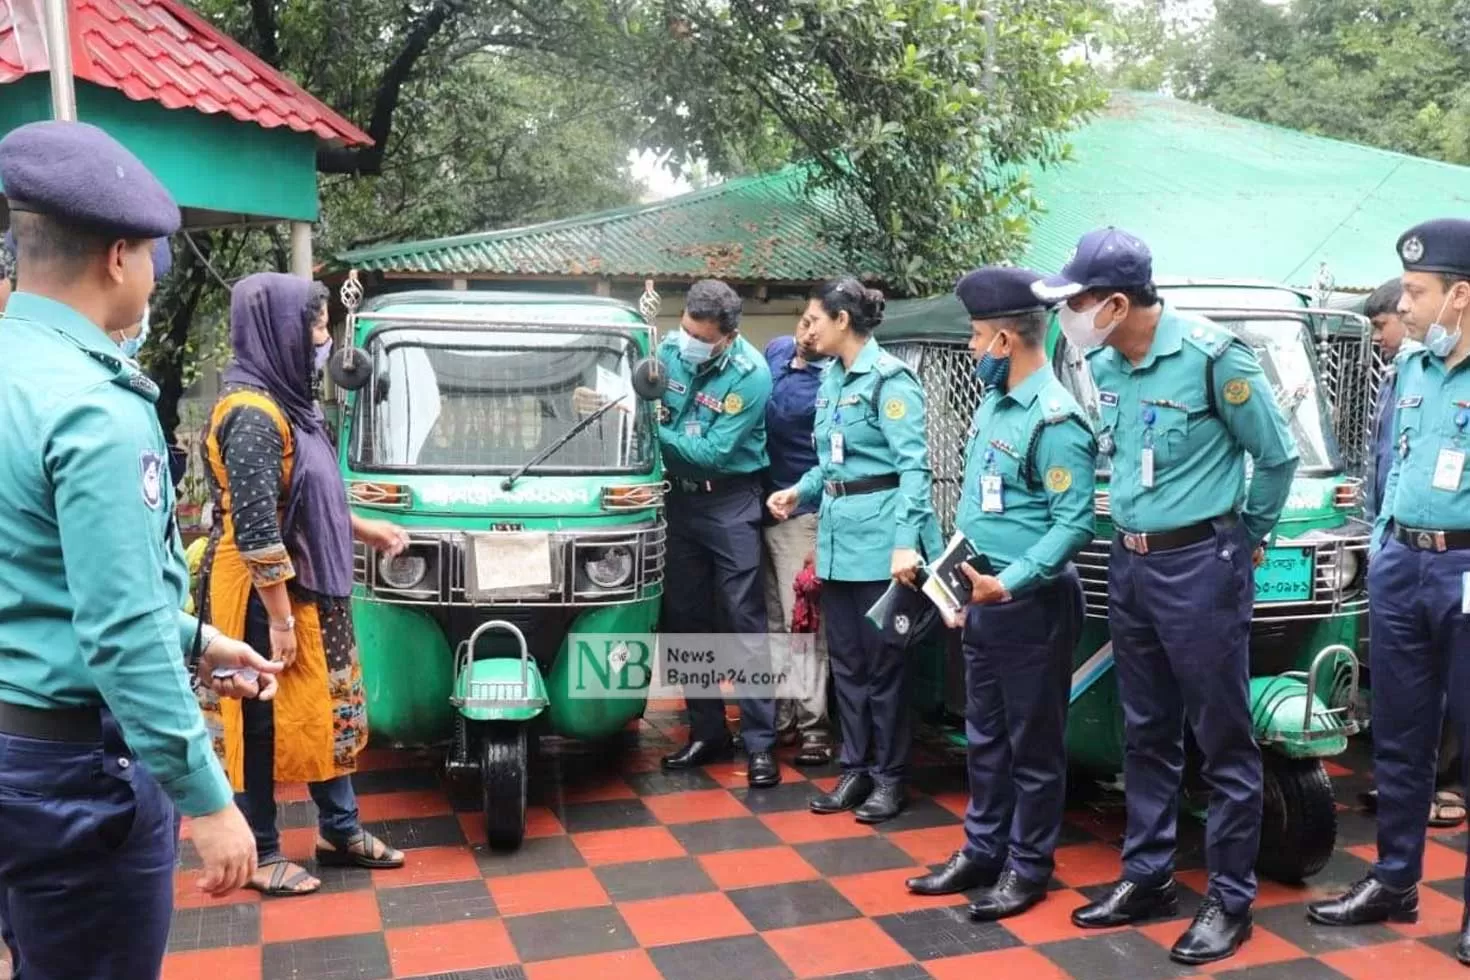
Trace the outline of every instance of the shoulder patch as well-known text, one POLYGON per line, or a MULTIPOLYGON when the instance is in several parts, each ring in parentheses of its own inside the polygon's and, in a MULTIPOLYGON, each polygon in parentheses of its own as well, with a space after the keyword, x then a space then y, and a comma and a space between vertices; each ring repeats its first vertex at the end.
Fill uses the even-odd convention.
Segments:
POLYGON ((895 421, 900 420, 906 416, 907 412, 907 407, 905 402, 900 398, 889 398, 884 405, 884 413, 887 418, 895 421))
POLYGON ((1242 405, 1248 401, 1251 396, 1251 387, 1249 381, 1244 378, 1232 378, 1225 383, 1222 390, 1225 401, 1232 406, 1242 405))
POLYGON ((1047 470, 1045 478, 1047 489, 1054 493, 1063 493, 1072 487, 1073 479, 1070 469, 1063 467, 1052 467, 1047 470))
POLYGON ((140 487, 145 505, 151 510, 157 510, 161 507, 163 492, 163 460, 161 454, 151 450, 144 450, 140 455, 140 487))
POLYGON ((745 406, 742 398, 738 393, 730 392, 724 399, 723 405, 725 413, 730 414, 738 414, 745 406))

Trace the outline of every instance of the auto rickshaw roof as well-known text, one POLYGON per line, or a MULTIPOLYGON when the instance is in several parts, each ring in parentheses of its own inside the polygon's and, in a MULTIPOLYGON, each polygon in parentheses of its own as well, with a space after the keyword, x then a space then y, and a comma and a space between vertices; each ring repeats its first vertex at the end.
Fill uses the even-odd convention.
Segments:
POLYGON ((415 290, 378 295, 368 300, 358 313, 361 321, 374 321, 374 313, 467 323, 572 324, 587 326, 625 327, 647 323, 634 307, 617 299, 579 294, 565 294, 503 290, 415 290))
MULTIPOLYGON (((967 341, 972 332, 968 314, 956 296, 952 293, 921 299, 893 301, 887 304, 883 321, 876 333, 881 343, 930 340, 967 341)), ((1268 308, 1292 305, 1292 300, 1303 306, 1311 304, 1311 295, 1295 288, 1265 281, 1177 277, 1159 277, 1155 284, 1166 298, 1191 290, 1199 290, 1202 295, 1198 303, 1182 304, 1254 308, 1268 308), (1291 296, 1268 300, 1263 295, 1272 292, 1291 296)))

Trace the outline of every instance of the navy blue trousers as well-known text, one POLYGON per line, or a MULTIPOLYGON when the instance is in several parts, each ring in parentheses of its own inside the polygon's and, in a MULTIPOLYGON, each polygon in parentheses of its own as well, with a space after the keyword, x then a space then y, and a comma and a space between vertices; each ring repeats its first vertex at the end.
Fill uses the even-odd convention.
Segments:
MULTIPOLYGON (((667 506, 668 538, 661 622, 665 633, 733 633, 748 638, 747 663, 750 675, 770 670, 763 569, 761 522, 763 505, 759 478, 734 479, 729 487, 710 494, 670 493, 667 506)), ((775 741, 775 692, 767 697, 746 697, 739 700, 742 733, 747 752, 771 751, 775 741)), ((728 737, 723 699, 687 692, 692 740, 721 741, 728 737)))
POLYGON ((845 772, 867 773, 880 783, 895 784, 903 780, 911 740, 911 721, 907 693, 907 662, 903 644, 886 638, 866 617, 867 610, 883 595, 891 581, 861 582, 827 580, 822 585, 821 604, 841 732, 840 764, 845 772))
POLYGON ((174 807, 145 767, 137 763, 110 716, 105 716, 103 741, 94 744, 47 741, 0 734, 0 913, 18 980, 156 980, 161 970, 172 914, 177 827, 174 807))
POLYGON ((1084 610, 1083 591, 1075 568, 1069 566, 1061 576, 1003 604, 969 607, 963 637, 967 689, 966 722, 970 800, 965 814, 965 854, 973 860, 997 870, 1007 864, 1029 882, 1044 884, 1050 880, 1065 807, 1065 731, 1073 653, 1080 635, 1084 610))
POLYGON ((1240 914, 1253 902, 1257 888, 1254 867, 1259 847, 1263 781, 1260 752, 1253 736, 1249 704, 1249 630, 1255 594, 1251 548, 1242 524, 1221 520, 1212 539, 1173 550, 1136 556, 1115 541, 1111 552, 1109 621, 1120 693, 1125 717, 1125 777, 1127 828, 1123 855, 1124 877, 1140 884, 1157 884, 1173 875, 1177 833, 1178 801, 1185 761, 1184 724, 1188 723, 1203 757, 1202 776, 1210 788, 1206 849, 1210 891, 1233 914, 1240 914))
MULTIPOLYGON (((1470 573, 1470 551, 1420 552, 1391 539, 1372 560, 1368 571, 1374 777, 1378 792, 1376 877, 1393 888, 1407 888, 1421 879, 1428 816, 1434 789, 1437 759, 1446 709, 1463 745, 1470 728, 1470 618, 1461 612, 1465 576, 1470 573)), ((1467 878, 1466 901, 1470 903, 1470 882, 1467 878)))

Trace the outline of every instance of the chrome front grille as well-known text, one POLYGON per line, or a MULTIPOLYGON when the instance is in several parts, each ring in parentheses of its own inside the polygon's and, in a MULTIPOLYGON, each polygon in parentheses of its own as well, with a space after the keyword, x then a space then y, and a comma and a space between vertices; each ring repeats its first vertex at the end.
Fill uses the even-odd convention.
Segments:
MULTIPOLYGON (((1343 614, 1352 614, 1367 610, 1368 598, 1365 584, 1369 535, 1366 525, 1353 524, 1350 535, 1297 543, 1285 540, 1277 541, 1278 547, 1309 547, 1313 548, 1314 578, 1312 599, 1305 601, 1267 602, 1257 601, 1253 618, 1254 623, 1277 623, 1324 619, 1343 614), (1355 568, 1346 589, 1338 589, 1337 569, 1345 562, 1351 562, 1355 568)), ((1084 548, 1074 560, 1084 589, 1087 617, 1106 621, 1108 605, 1108 571, 1111 547, 1110 539, 1098 538, 1084 548)))
POLYGON ((552 586, 543 594, 513 598, 498 597, 488 602, 475 602, 466 587, 465 562, 468 551, 464 532, 409 529, 409 554, 424 558, 429 566, 422 584, 410 589, 395 588, 383 579, 377 553, 358 542, 354 547, 355 580, 376 601, 402 605, 434 607, 597 606, 628 602, 642 597, 649 586, 661 587, 666 563, 666 526, 661 519, 657 523, 627 528, 551 532, 552 586), (633 571, 627 583, 609 590, 593 585, 581 569, 581 561, 589 551, 619 545, 627 547, 633 552, 633 571))

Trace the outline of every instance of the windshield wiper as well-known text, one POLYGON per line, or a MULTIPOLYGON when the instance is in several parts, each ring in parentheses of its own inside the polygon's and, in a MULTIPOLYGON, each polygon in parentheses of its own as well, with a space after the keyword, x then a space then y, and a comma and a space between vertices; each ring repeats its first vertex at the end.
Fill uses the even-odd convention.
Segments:
POLYGON ((519 467, 502 481, 501 487, 502 491, 509 491, 517 480, 533 467, 539 464, 551 456, 613 407, 619 404, 622 399, 610 399, 592 413, 585 417, 540 453, 519 467))

